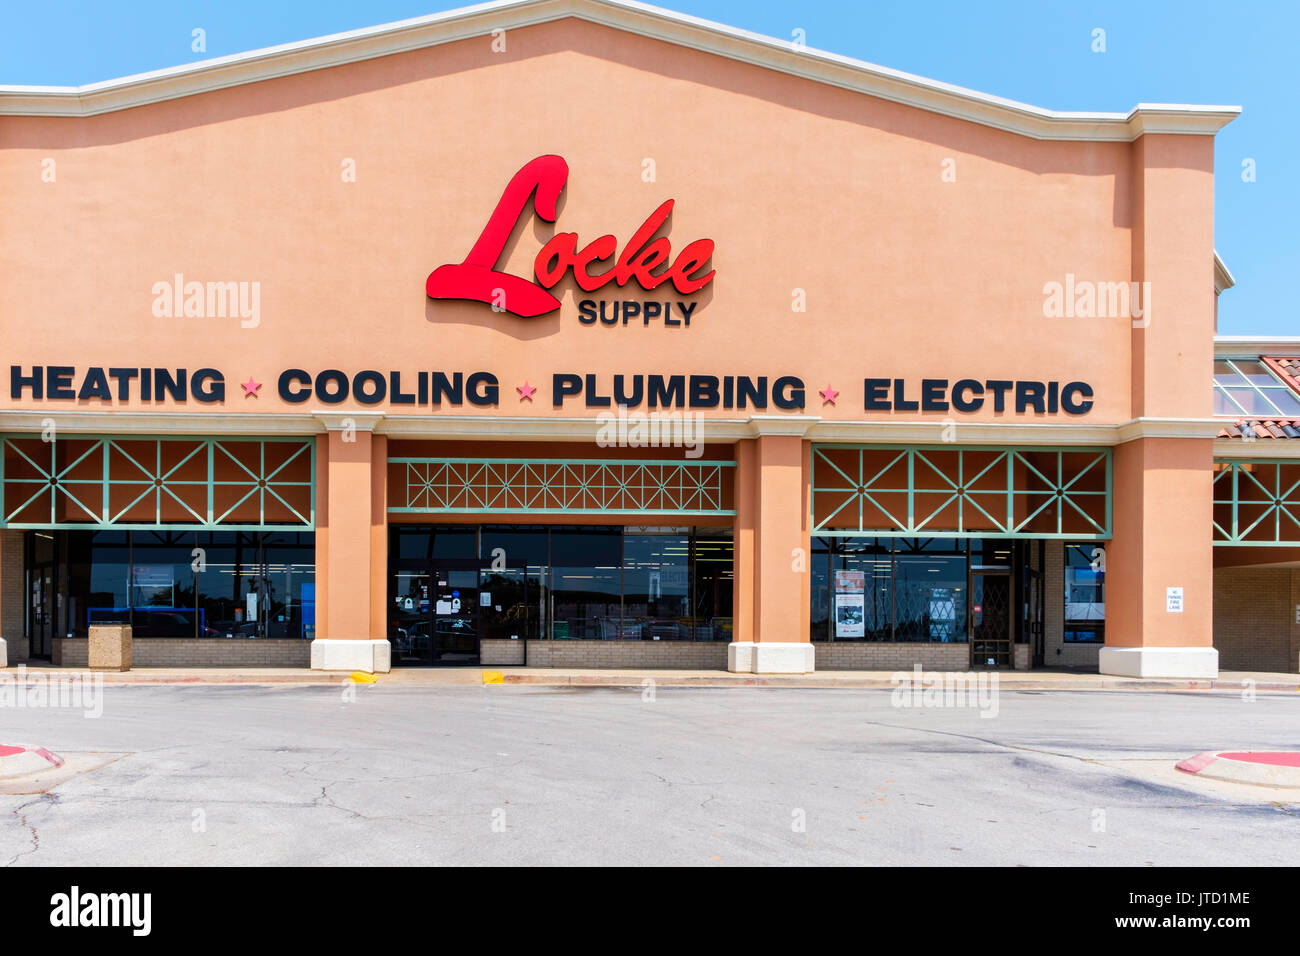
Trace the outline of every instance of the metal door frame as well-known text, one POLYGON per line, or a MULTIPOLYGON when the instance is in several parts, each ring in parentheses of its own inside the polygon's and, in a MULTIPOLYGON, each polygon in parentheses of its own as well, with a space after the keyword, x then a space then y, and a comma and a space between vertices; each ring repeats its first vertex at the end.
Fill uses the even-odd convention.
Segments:
MULTIPOLYGON (((477 659, 481 662, 482 621, 481 610, 476 603, 483 573, 496 571, 519 572, 526 578, 531 575, 536 577, 539 589, 539 601, 535 608, 529 600, 524 602, 528 613, 537 615, 539 636, 544 636, 543 629, 546 617, 545 609, 549 568, 543 566, 534 572, 529 569, 539 567, 523 561, 508 560, 503 568, 492 568, 492 558, 428 558, 389 559, 388 574, 391 582, 391 575, 401 571, 427 574, 430 581, 430 594, 427 614, 420 619, 428 622, 430 637, 429 655, 419 663, 411 666, 458 666, 448 663, 442 663, 432 658, 433 643, 436 638, 436 608, 437 571, 473 571, 478 575, 475 586, 476 593, 473 613, 475 643, 478 647, 477 659)), ((526 617, 523 638, 525 663, 527 662, 528 640, 527 622, 531 619, 526 617)))
POLYGON ((1000 567, 980 566, 971 566, 968 573, 967 626, 969 649, 969 665, 972 670, 981 669, 1010 669, 1014 667, 1016 609, 1015 598, 1015 582, 1013 572, 1013 566, 1000 567), (975 580, 977 576, 998 577, 1005 579, 1007 587, 1007 610, 1006 661, 991 666, 984 662, 988 658, 986 653, 977 663, 976 656, 976 634, 974 618, 975 610, 975 580))

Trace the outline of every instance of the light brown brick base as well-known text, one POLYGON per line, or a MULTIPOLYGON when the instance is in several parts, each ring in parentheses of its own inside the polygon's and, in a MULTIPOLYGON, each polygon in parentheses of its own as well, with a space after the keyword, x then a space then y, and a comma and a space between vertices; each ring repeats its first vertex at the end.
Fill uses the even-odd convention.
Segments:
MULTIPOLYGON (((311 640, 241 639, 177 639, 145 638, 133 640, 133 667, 175 667, 198 666, 243 667, 310 667, 311 640)), ((53 642, 52 661, 56 666, 87 667, 89 642, 85 639, 57 639, 53 642)))
POLYGON ((969 645, 963 643, 877 642, 815 642, 816 670, 881 670, 894 671, 909 670, 918 664, 927 669, 947 671, 964 671, 969 669, 970 659, 969 645))
MULTIPOLYGON (((594 641, 560 640, 556 641, 531 641, 527 643, 527 666, 564 668, 725 670, 727 666, 727 642, 652 641, 594 641)), ((524 666, 524 641, 482 640, 480 646, 480 663, 485 666, 524 666)))
POLYGON ((1300 672, 1300 624, 1296 624, 1296 607, 1300 605, 1300 570, 1286 568, 1221 567, 1214 570, 1213 604, 1213 643, 1219 654, 1219 669, 1292 673, 1300 672))

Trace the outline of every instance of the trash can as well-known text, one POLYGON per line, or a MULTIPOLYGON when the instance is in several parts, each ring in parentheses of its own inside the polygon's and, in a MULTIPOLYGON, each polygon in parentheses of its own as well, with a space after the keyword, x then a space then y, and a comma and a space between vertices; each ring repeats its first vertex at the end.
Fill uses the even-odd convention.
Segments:
POLYGON ((93 625, 89 627, 88 654, 88 665, 91 670, 127 671, 131 669, 132 661, 132 629, 130 625, 113 624, 111 625, 93 625))

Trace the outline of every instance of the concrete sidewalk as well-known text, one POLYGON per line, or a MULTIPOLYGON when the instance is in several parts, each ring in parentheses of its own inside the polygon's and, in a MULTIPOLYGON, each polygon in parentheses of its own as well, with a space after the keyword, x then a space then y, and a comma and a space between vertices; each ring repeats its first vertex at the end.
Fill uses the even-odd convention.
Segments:
MULTIPOLYGON (((488 684, 639 687, 648 679, 658 686, 725 687, 812 687, 893 689, 895 671, 825 671, 804 675, 756 675, 707 670, 622 670, 523 668, 446 667, 442 668, 405 668, 373 676, 376 683, 398 686, 466 686, 488 684)), ((1073 671, 1043 669, 1031 671, 997 671, 1000 688, 1008 690, 1059 691, 1187 691, 1242 692, 1251 685, 1256 692, 1300 694, 1300 674, 1223 671, 1215 680, 1128 678, 1073 671)), ((187 667, 183 668, 141 668, 126 672, 102 672, 104 684, 121 685, 226 684, 336 684, 349 678, 349 673, 316 671, 300 668, 243 668, 187 667)), ((87 671, 47 666, 26 666, 25 675, 56 679, 87 671)), ((0 676, 16 677, 16 666, 0 671, 0 676)))

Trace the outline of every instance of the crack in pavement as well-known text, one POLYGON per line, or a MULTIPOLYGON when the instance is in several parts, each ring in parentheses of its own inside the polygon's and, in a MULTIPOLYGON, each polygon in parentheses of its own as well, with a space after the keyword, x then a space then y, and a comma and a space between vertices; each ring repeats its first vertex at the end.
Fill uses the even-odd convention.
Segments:
POLYGON ((976 735, 928 728, 891 724, 880 721, 867 720, 866 724, 880 727, 927 734, 951 737, 978 742, 994 747, 1009 750, 1018 750, 1038 754, 1053 756, 1090 763, 1099 763, 1093 758, 1080 757, 1073 754, 1024 745, 1005 743, 976 735))
POLYGON ((35 854, 40 848, 40 837, 37 828, 28 822, 26 814, 22 812, 27 808, 36 804, 42 804, 53 805, 58 803, 58 798, 51 794, 39 794, 36 799, 27 801, 14 808, 12 812, 21 826, 30 832, 31 849, 18 853, 4 864, 6 868, 13 865, 24 856, 35 854))

